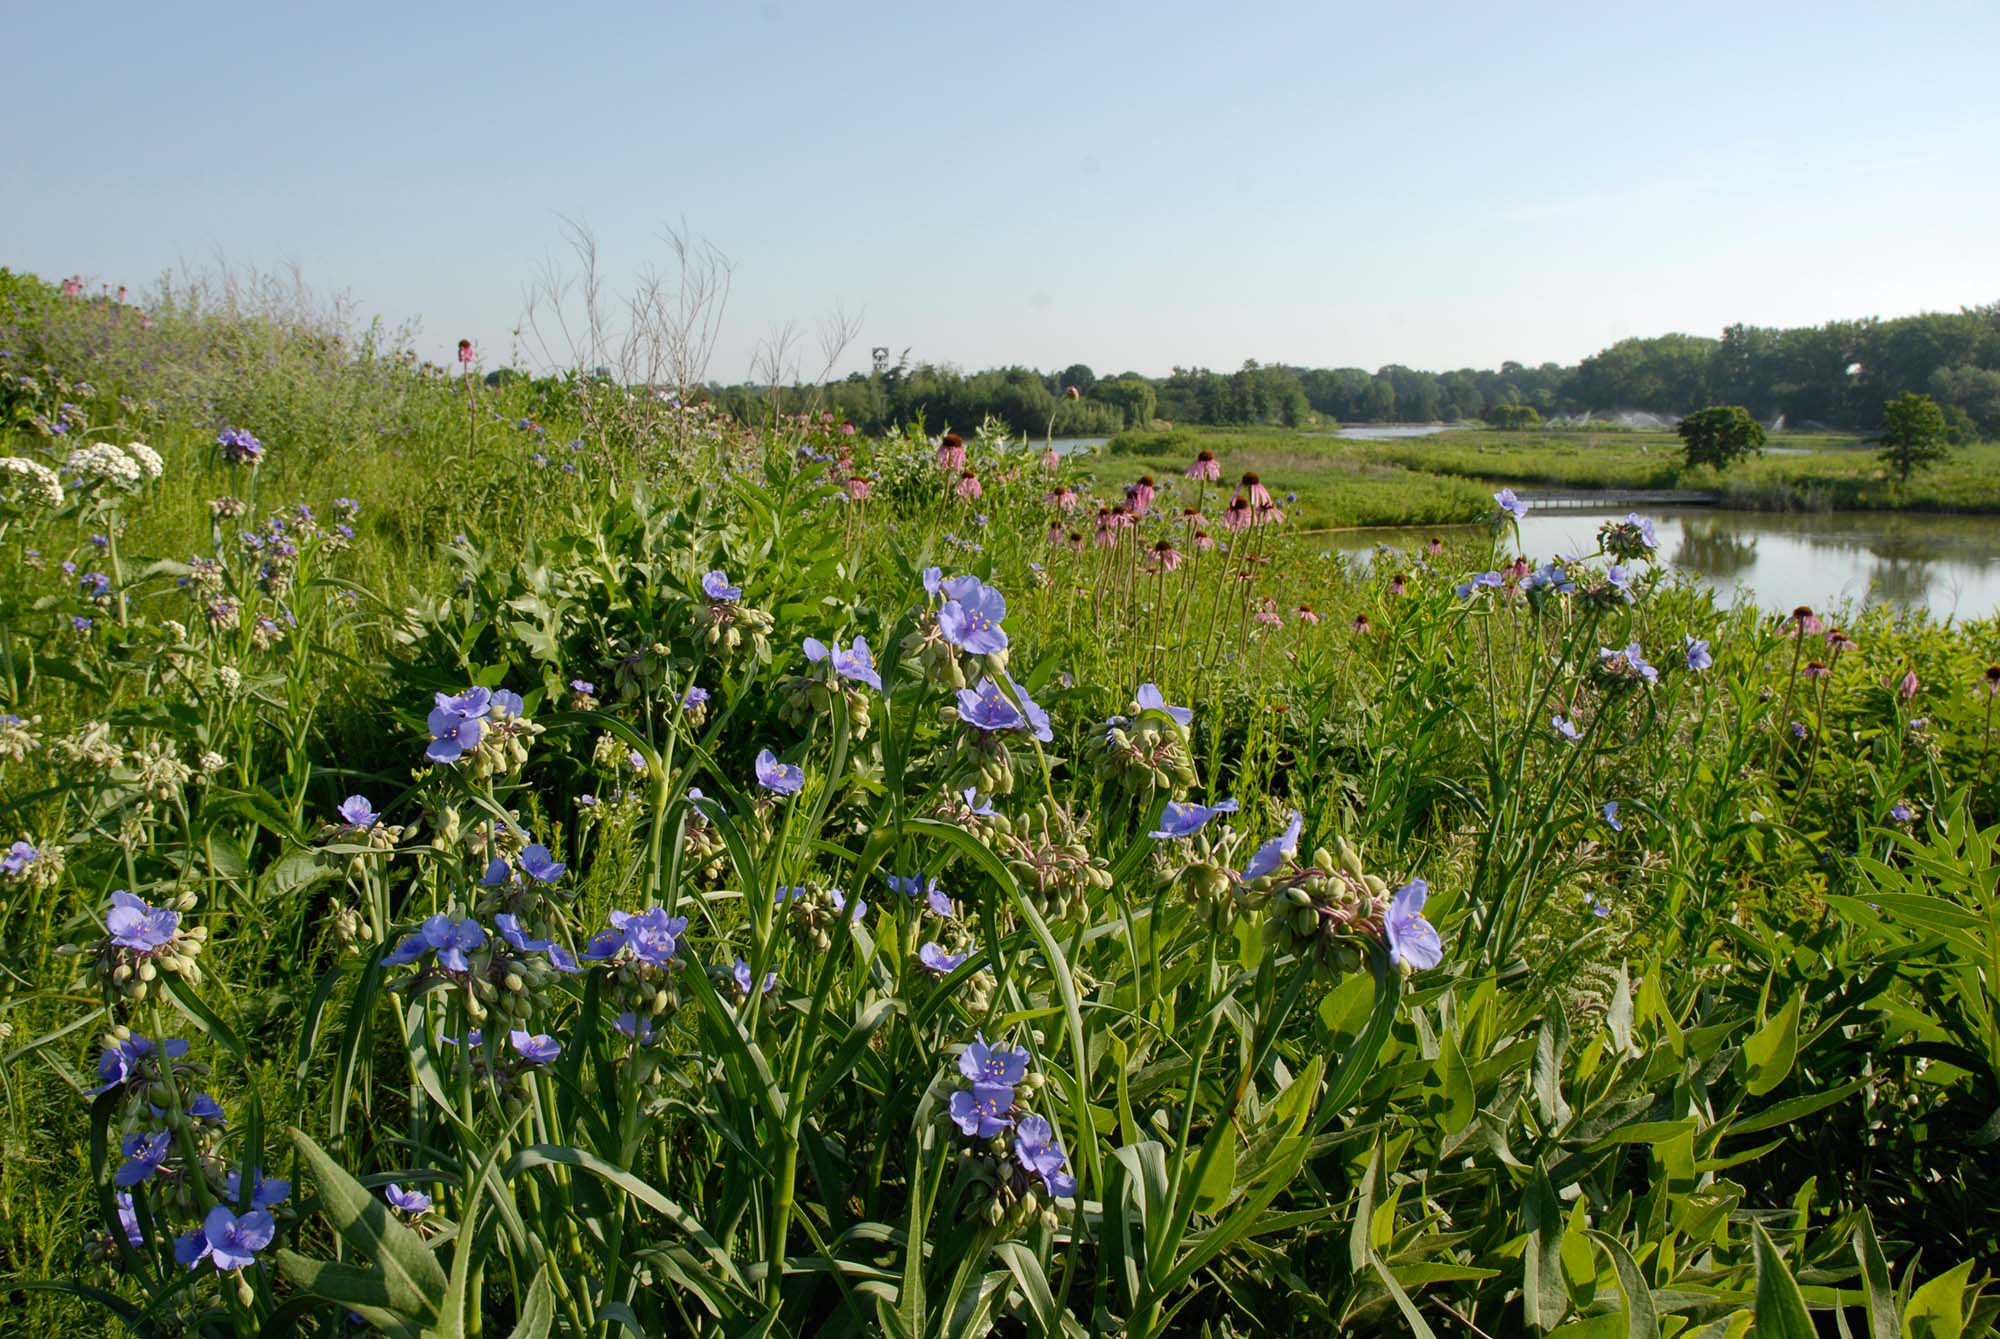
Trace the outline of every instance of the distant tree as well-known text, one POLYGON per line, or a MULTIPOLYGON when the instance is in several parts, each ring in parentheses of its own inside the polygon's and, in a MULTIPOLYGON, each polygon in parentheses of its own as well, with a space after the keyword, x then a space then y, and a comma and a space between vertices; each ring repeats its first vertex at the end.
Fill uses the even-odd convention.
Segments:
POLYGON ((1944 414, 1936 402, 1927 395, 1906 392, 1885 403, 1880 437, 1882 458, 1899 471, 1901 481, 1907 482, 1912 471, 1941 461, 1949 454, 1948 427, 1944 414))
POLYGON ((1983 440, 1983 435, 1977 423, 1961 405, 1951 405, 1943 408, 1946 425, 1946 439, 1952 446, 1962 446, 1976 444, 1983 440))
POLYGON ((1677 430, 1685 445, 1686 464, 1691 468, 1708 464, 1720 472, 1748 454, 1761 452, 1767 439, 1765 429, 1745 407, 1733 405, 1713 405, 1681 419, 1677 430))
POLYGON ((1487 408, 1482 415, 1485 421, 1497 428, 1505 430, 1521 430, 1539 425, 1541 421, 1541 415, 1533 406, 1519 403, 1500 403, 1487 408))
POLYGON ((1082 395, 1090 396, 1098 382, 1097 376, 1089 366, 1080 363, 1069 366, 1061 373, 1058 379, 1059 390, 1072 386, 1076 387, 1082 395))
POLYGON ((513 368, 502 367, 489 372, 484 379, 484 384, 492 388, 500 388, 524 379, 524 374, 513 368))

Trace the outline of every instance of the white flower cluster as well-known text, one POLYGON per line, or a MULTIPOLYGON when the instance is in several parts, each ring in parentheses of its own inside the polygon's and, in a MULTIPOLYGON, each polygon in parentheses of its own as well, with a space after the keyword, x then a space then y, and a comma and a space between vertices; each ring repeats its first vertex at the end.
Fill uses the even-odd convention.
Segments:
POLYGON ((164 474, 164 462, 161 456, 148 445, 138 442, 130 442, 125 445, 124 451, 138 463, 146 478, 150 480, 159 480, 164 474))
POLYGON ((105 481, 129 490, 143 483, 145 471, 139 460, 111 443, 93 443, 73 448, 64 462, 63 471, 75 481, 88 482, 105 481))
POLYGON ((64 494, 59 477, 54 471, 36 461, 20 457, 0 457, 0 493, 26 504, 52 509, 63 505, 64 494))

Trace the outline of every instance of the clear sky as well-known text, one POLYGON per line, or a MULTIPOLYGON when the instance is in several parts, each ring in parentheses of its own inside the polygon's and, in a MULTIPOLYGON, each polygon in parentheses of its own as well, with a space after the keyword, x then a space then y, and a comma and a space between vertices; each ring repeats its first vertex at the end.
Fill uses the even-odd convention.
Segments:
POLYGON ((1627 335, 1950 309, 2000 298, 2000 3, 1732 4, 1563 4, 803 4, 145 4, 7 3, 0 265, 144 286, 172 267, 301 268, 308 283, 392 321, 419 320, 418 348, 440 362, 468 334, 497 362, 521 316, 525 287, 560 250, 563 215, 592 225, 614 288, 663 255, 662 225, 681 218, 733 260, 733 293, 711 377, 742 379, 760 342, 789 320, 810 332, 836 305, 862 317, 852 368, 874 343, 965 366, 1090 363, 1099 373, 1262 362, 1434 368, 1575 359, 1627 335))

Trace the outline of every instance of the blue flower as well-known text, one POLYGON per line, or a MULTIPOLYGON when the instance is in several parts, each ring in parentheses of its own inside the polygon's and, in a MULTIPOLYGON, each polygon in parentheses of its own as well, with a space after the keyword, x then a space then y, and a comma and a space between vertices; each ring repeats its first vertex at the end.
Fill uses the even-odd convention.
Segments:
POLYGON ((642 1045, 651 1045, 656 1038, 657 1033, 650 1019, 643 1019, 634 1011, 628 1010, 621 1013, 614 1022, 614 1029, 642 1045))
POLYGON ((937 615, 938 628, 948 643, 972 655, 987 655, 1006 650, 1010 640, 1001 625, 1006 613, 1006 602, 1000 591, 968 576, 941 583, 947 598, 937 615))
POLYGON ((1609 585, 1622 596, 1626 603, 1632 603, 1634 598, 1631 588, 1631 574, 1623 564, 1614 564, 1607 571, 1606 578, 1609 585))
POLYGON ((1571 742, 1575 742, 1581 738, 1581 732, 1573 722, 1560 713, 1552 717, 1552 726, 1560 735, 1571 742))
POLYGON ((1066 1156, 1050 1123, 1038 1115, 1023 1117, 1017 1126, 1014 1152, 1022 1168, 1043 1181, 1054 1198, 1072 1198, 1076 1190, 1076 1179, 1066 1171, 1066 1156))
POLYGON ((32 864, 41 858, 40 851, 25 840, 16 840, 4 854, 0 854, 0 876, 19 877, 32 864))
POLYGON ((947 920, 953 919, 956 913, 950 898, 940 889, 934 886, 926 896, 927 905, 932 912, 947 920))
POLYGON ((1174 706, 1167 703, 1160 689, 1153 682, 1140 685, 1135 700, 1142 711, 1152 711, 1164 713, 1183 727, 1191 723, 1193 712, 1191 708, 1174 706))
POLYGON ((708 690, 697 686, 691 686, 682 698, 681 706, 684 711, 691 710, 708 702, 711 696, 708 690))
POLYGON ((1294 855, 1302 832, 1302 815, 1294 810, 1287 826, 1283 832, 1260 846, 1239 876, 1245 881, 1253 881, 1275 872, 1284 860, 1294 855))
POLYGON ((434 1202, 430 1195, 414 1188, 405 1190, 396 1183, 388 1183, 384 1188, 384 1199, 394 1208, 413 1217, 419 1216, 431 1210, 434 1202))
POLYGON ((531 879, 540 883, 552 883, 559 879, 567 867, 563 862, 554 861, 547 847, 538 843, 531 843, 524 848, 519 857, 521 866, 531 879))
POLYGON ((466 715, 445 705, 445 695, 439 694, 439 705, 429 713, 427 724, 433 738, 426 749, 426 757, 437 763, 455 763, 468 751, 477 746, 484 732, 483 716, 484 704, 479 715, 466 715))
POLYGON ((160 1168, 168 1154, 171 1137, 170 1132, 164 1129, 148 1134, 133 1133, 126 1136, 120 1149, 126 1159, 114 1176, 114 1184, 121 1188, 128 1188, 152 1177, 160 1168))
POLYGON ((701 579, 701 586, 704 593, 711 601, 718 603, 733 603, 741 600, 743 592, 741 587, 729 584, 727 574, 722 569, 708 571, 701 579))
POLYGON ((1623 825, 1618 816, 1620 808, 1620 802, 1616 800, 1610 800, 1605 802, 1602 808, 1602 814, 1605 822, 1615 831, 1623 832, 1623 825))
POLYGON ((961 797, 971 815, 979 817, 989 817, 996 816, 996 811, 989 800, 981 802, 978 797, 976 788, 969 787, 961 792, 961 797))
POLYGON ((180 913, 172 908, 155 908, 134 894, 120 889, 111 895, 112 909, 106 914, 106 927, 112 943, 143 955, 156 954, 174 941, 177 935, 180 913))
POLYGON ((99 1095, 130 1080, 137 1074, 142 1062, 162 1050, 170 1062, 181 1058, 189 1052, 189 1043, 181 1038, 167 1039, 163 1044, 136 1034, 101 1052, 97 1068, 102 1085, 87 1094, 93 1096, 99 1095))
POLYGON ((779 762, 771 751, 767 748, 760 751, 755 761, 755 772, 758 783, 765 788, 782 795, 796 795, 803 787, 803 772, 800 767, 779 762))
POLYGON ((1640 645, 1635 641, 1621 651, 1608 648, 1600 648, 1600 659, 1604 662, 1613 662, 1622 658, 1630 668, 1648 683, 1657 682, 1659 672, 1642 658, 1640 645))
POLYGON ((1216 815, 1236 812, 1239 804, 1232 798, 1227 798, 1212 807, 1193 802, 1170 801, 1165 805, 1159 828, 1148 834, 1154 840, 1169 840, 1188 837, 1198 832, 1216 815))
POLYGON ((828 893, 836 911, 848 911, 850 921, 858 923, 866 913, 868 903, 862 899, 856 899, 850 911, 848 901, 844 893, 839 888, 829 888, 828 893))
POLYGON ((1890 818, 1897 823, 1909 823, 1914 818, 1914 813, 1907 803, 1899 801, 1889 811, 1890 818))
POLYGON ((985 1083, 1005 1085, 1010 1088, 1024 1080, 1030 1056, 1027 1049, 988 1045, 983 1038, 983 1033, 976 1033, 974 1042, 967 1045, 959 1059, 960 1074, 976 1084, 985 1083))
POLYGON ((544 1065, 558 1057, 562 1049, 560 1044, 547 1034, 530 1034, 524 1029, 512 1029, 509 1034, 509 1043, 523 1059, 534 1065, 544 1065))
POLYGON ((455 973, 469 970, 466 954, 483 946, 486 941, 485 931, 472 919, 457 920, 440 912, 427 918, 415 933, 408 936, 382 960, 385 966, 397 966, 415 962, 432 952, 436 953, 440 966, 455 973))
POLYGON ((1503 488, 1493 496, 1502 512, 1511 515, 1517 522, 1525 518, 1529 510, 1529 505, 1519 499, 1511 488, 1503 488))
POLYGON ((850 647, 844 651, 835 643, 833 658, 834 669, 841 677, 871 686, 878 691, 882 691, 883 685, 865 638, 857 635, 850 647))
POLYGON ((495 915, 494 920, 496 928, 505 942, 518 951, 523 953, 546 952, 552 945, 552 940, 531 938, 523 931, 515 914, 503 912, 495 915))
POLYGON ((1428 894, 1428 883, 1422 879, 1414 879, 1394 893, 1384 924, 1391 959, 1409 969, 1423 970, 1437 966, 1442 959, 1441 941, 1437 931, 1421 914, 1428 894))
POLYGON ((1029 728, 1036 739, 1044 743, 1052 742, 1053 736, 1050 719, 1046 711, 1033 701, 1024 687, 1009 676, 1008 683, 1025 716, 1029 728))
POLYGON ((913 898, 925 897, 938 887, 936 880, 920 874, 905 876, 885 875, 885 882, 891 891, 913 898))
POLYGON ((380 816, 365 797, 358 795, 353 795, 346 798, 337 808, 337 812, 345 825, 358 829, 368 829, 373 827, 379 822, 380 816))
POLYGON ((239 1216, 224 1205, 218 1204, 210 1209, 199 1232, 192 1231, 176 1241, 176 1260, 191 1269, 204 1258, 210 1259, 216 1269, 225 1272, 246 1269, 255 1263, 257 1253, 270 1245, 275 1235, 276 1224, 271 1214, 263 1209, 254 1209, 239 1216))
POLYGON ((1490 570, 1474 577, 1469 581, 1459 584, 1456 588, 1457 597, 1462 600, 1469 600, 1482 589, 1496 589, 1504 586, 1505 580, 1501 573, 1496 570, 1490 570))
POLYGON ((1687 668, 1692 671, 1700 671, 1711 667, 1714 663, 1709 641, 1687 635, 1685 644, 1684 655, 1687 668))
POLYGON ((951 1118, 964 1134, 978 1138, 989 1138, 1013 1125, 1010 1113, 1014 1099, 1014 1088, 1009 1085, 975 1083, 971 1089, 961 1089, 952 1094, 949 1105, 951 1118))
POLYGON ((927 970, 940 977, 948 975, 969 959, 970 953, 951 954, 934 942, 925 942, 920 948, 917 955, 920 964, 927 970))
POLYGON ((139 1224, 132 1195, 129 1191, 118 1191, 115 1195, 115 1206, 120 1225, 129 1244, 136 1249, 145 1246, 144 1237, 139 1224))
POLYGON ((941 568, 934 566, 925 567, 921 574, 922 583, 927 594, 934 599, 938 596, 943 580, 941 568))
POLYGON ((990 678, 982 678, 976 687, 956 691, 960 720, 979 730, 991 733, 1027 728, 1027 721, 1020 711, 1000 690, 990 678))
MULTIPOLYGON (((737 992, 747 997, 751 992, 753 974, 749 962, 738 956, 732 970, 732 976, 737 992)), ((776 971, 767 971, 763 981, 761 993, 768 994, 775 988, 778 979, 776 971)))
POLYGON ((583 950, 582 956, 593 961, 606 961, 629 949, 635 960, 644 965, 664 966, 672 961, 677 951, 679 937, 684 933, 688 922, 687 917, 669 917, 663 907, 655 906, 639 914, 613 910, 609 916, 612 929, 599 932, 583 950))
MULTIPOLYGON (((251 1207, 259 1209, 272 1208, 290 1198, 292 1187, 290 1180, 279 1178, 265 1178, 260 1171, 253 1175, 251 1195, 251 1207)), ((241 1199, 241 1173, 232 1169, 225 1178, 224 1198, 232 1203, 241 1199)))

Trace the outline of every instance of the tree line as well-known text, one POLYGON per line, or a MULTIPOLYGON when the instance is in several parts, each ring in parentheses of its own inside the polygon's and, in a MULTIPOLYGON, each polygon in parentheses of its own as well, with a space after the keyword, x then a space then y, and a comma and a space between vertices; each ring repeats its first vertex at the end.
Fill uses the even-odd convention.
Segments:
POLYGON ((1882 426, 1883 405, 1907 393, 1928 395, 1957 435, 2000 435, 2000 304, 1890 319, 1868 318, 1789 328, 1731 325, 1718 338, 1681 334, 1622 340, 1575 364, 1503 362, 1498 369, 1419 370, 1395 363, 1378 369, 1312 368, 1248 361, 1232 372, 1179 366, 1162 378, 1131 371, 1101 377, 1083 363, 1052 372, 1017 366, 968 373, 945 364, 904 361, 818 388, 714 385, 709 392, 725 409, 754 417, 776 404, 789 413, 817 402, 871 431, 920 418, 931 428, 970 428, 992 415, 1027 434, 1104 434, 1161 420, 1183 424, 1304 426, 1331 422, 1442 421, 1482 418, 1502 426, 1524 426, 1545 418, 1639 410, 1675 420, 1711 404, 1739 404, 1764 423, 1872 431, 1882 426))

